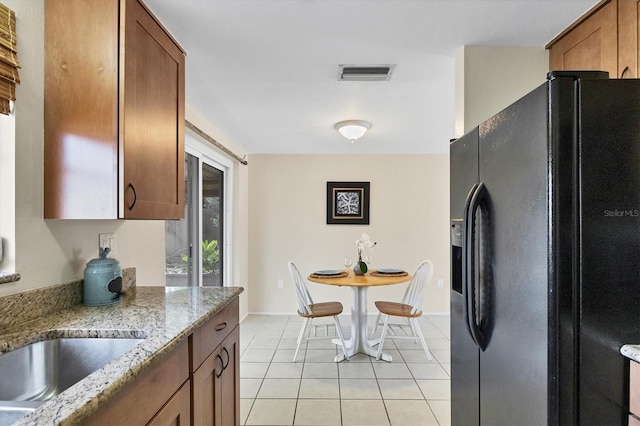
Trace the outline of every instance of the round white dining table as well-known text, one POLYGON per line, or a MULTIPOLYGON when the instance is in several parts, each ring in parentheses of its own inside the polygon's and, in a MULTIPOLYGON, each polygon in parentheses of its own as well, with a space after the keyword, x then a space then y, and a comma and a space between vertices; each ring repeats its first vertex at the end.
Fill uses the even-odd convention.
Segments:
MULTIPOLYGON (((352 270, 346 270, 348 276, 331 277, 319 276, 312 274, 308 277, 309 281, 321 284, 337 286, 347 286, 353 288, 353 304, 351 314, 351 334, 349 339, 345 341, 346 348, 346 352, 350 357, 358 353, 363 353, 370 356, 376 356, 378 351, 372 347, 379 344, 379 340, 369 341, 367 334, 367 307, 366 294, 369 287, 392 285, 402 283, 411 280, 412 276, 410 274, 402 275, 377 275, 375 270, 369 272, 364 275, 356 275, 352 270)), ((383 352, 380 358, 386 361, 392 361, 392 356, 383 352)), ((344 353, 340 352, 335 361, 340 361, 344 359, 344 353)), ((334 343, 340 344, 339 340, 335 339, 334 343)))

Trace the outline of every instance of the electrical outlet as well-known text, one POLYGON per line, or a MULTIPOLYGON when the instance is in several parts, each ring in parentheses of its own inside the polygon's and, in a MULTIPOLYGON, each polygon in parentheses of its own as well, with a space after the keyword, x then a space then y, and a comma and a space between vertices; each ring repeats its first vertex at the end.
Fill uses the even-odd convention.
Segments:
POLYGON ((444 280, 441 278, 440 277, 437 281, 437 287, 439 288, 443 288, 444 286, 444 280))
POLYGON ((109 255, 111 256, 117 254, 116 245, 116 239, 114 233, 100 233, 99 236, 99 248, 109 248, 110 250, 109 255))
POLYGON ((282 279, 278 279, 277 282, 277 288, 283 288, 283 281, 282 279))

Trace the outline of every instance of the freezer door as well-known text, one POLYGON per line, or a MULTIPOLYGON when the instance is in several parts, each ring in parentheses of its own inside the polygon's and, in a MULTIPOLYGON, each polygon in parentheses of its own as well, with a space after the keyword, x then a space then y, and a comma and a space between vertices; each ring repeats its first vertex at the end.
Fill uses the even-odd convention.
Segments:
POLYGON ((480 353, 480 406, 481 424, 488 425, 540 425, 548 423, 548 351, 554 343, 549 341, 548 324, 548 187, 550 164, 548 152, 549 118, 548 84, 544 84, 480 126, 479 159, 479 181, 485 185, 488 195, 484 210, 480 246, 484 254, 479 261, 479 279, 475 286, 479 295, 478 316, 477 321, 487 342, 487 348, 480 353))
POLYGON ((628 416, 628 363, 618 352, 624 343, 640 342, 640 80, 580 81, 579 125, 580 143, 578 180, 580 213, 578 254, 580 327, 579 336, 579 423, 584 424, 626 424, 628 416))
POLYGON ((451 281, 452 285, 450 301, 451 347, 451 412, 453 425, 479 425, 479 350, 470 336, 467 325, 464 291, 462 281, 463 272, 462 267, 462 221, 464 214, 465 203, 470 191, 477 182, 478 178, 478 128, 453 142, 450 147, 450 190, 451 238, 451 281))

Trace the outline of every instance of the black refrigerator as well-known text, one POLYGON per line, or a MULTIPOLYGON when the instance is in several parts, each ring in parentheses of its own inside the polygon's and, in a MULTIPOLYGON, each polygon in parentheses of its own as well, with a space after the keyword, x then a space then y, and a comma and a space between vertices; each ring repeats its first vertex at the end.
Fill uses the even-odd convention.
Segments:
POLYGON ((453 425, 544 425, 549 424, 626 425, 628 421, 628 393, 629 361, 618 352, 623 344, 640 344, 640 80, 613 80, 604 72, 551 72, 548 81, 462 137, 450 142, 451 278, 451 412, 453 425))

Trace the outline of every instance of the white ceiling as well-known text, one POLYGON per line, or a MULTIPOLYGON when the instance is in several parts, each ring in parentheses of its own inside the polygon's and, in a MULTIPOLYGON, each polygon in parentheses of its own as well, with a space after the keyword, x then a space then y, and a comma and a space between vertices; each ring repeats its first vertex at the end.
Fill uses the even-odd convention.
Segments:
POLYGON ((598 1, 594 0, 145 0, 148 6, 187 51, 186 70, 186 101, 227 137, 245 150, 238 154, 448 153, 448 141, 454 134, 454 71, 456 49, 465 45, 543 46, 598 1), (391 82, 338 82, 337 75, 338 64, 397 64, 391 82), (374 125, 363 138, 352 145, 333 129, 334 123, 349 119, 368 120, 374 125))

